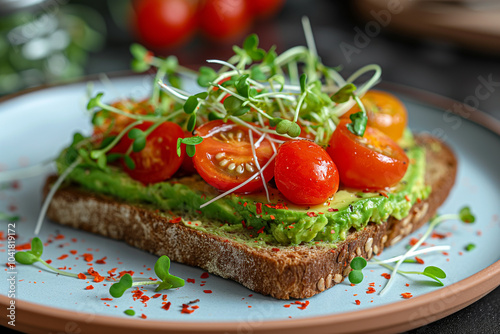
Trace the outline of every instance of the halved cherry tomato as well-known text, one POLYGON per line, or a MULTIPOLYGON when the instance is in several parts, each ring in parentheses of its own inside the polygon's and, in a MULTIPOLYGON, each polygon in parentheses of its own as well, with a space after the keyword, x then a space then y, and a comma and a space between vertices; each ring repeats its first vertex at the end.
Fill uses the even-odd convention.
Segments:
MULTIPOLYGON (((244 182, 257 173, 258 169, 254 160, 251 148, 248 128, 231 122, 225 123, 222 119, 208 122, 196 129, 195 134, 204 138, 203 143, 196 145, 196 153, 193 158, 194 166, 202 178, 209 184, 222 191, 230 190, 244 182)), ((256 132, 252 132, 257 160, 261 169, 269 161, 274 152, 270 141, 266 139, 262 140, 259 145, 255 145, 260 137, 256 132)), ((235 191, 237 193, 248 193, 263 189, 263 185, 260 174, 251 181, 235 191)), ((274 161, 263 171, 263 175, 266 182, 273 178, 274 172, 274 161)))
MULTIPOLYGON (((124 170, 130 175, 130 177, 145 184, 156 183, 170 178, 180 167, 184 158, 184 151, 179 158, 176 151, 177 139, 184 138, 184 133, 182 129, 178 124, 171 122, 165 122, 161 124, 148 135, 146 145, 143 150, 136 152, 132 152, 130 155, 135 164, 135 169, 130 169, 123 163, 124 170)), ((133 142, 126 134, 112 152, 125 153, 133 142)), ((145 122, 134 127, 144 131, 154 124, 151 122, 145 122)))
MULTIPOLYGON (((407 112, 405 106, 398 98, 391 94, 386 92, 375 90, 369 90, 361 99, 361 100, 367 112, 368 120, 368 125, 380 130, 389 136, 395 141, 399 140, 402 136, 407 124, 407 112)), ((360 111, 358 105, 355 105, 345 114, 340 118, 348 118, 352 114, 360 111)))
MULTIPOLYGON (((182 170, 188 174, 194 174, 196 173, 196 169, 194 167, 193 158, 186 154, 185 153, 181 166, 181 170, 182 170)), ((184 131, 184 138, 192 137, 192 133, 188 131, 184 131)), ((182 151, 185 151, 186 145, 181 143, 181 147, 182 151)))
POLYGON ((409 164, 409 160, 403 149, 394 142, 393 140, 378 129, 367 126, 364 136, 360 137, 350 132, 347 127, 348 121, 342 119, 333 134, 328 146, 327 151, 339 170, 341 183, 348 187, 364 189, 381 189, 395 185, 402 179, 405 174, 409 164))
POLYGON ((315 205, 323 203, 337 191, 339 186, 339 174, 336 166, 327 152, 321 147, 313 142, 306 140, 291 140, 282 144, 279 148, 275 164, 275 181, 278 188, 283 195, 289 200, 296 204, 307 205, 315 205))
POLYGON ((283 7, 285 0, 249 0, 248 3, 252 10, 253 14, 259 17, 265 18, 269 18, 275 14, 283 7))
POLYGON ((252 15, 249 15, 249 8, 246 0, 206 0, 201 3, 200 14, 199 13, 200 25, 202 32, 213 40, 218 41, 230 41, 239 37, 248 30, 252 21, 252 15))

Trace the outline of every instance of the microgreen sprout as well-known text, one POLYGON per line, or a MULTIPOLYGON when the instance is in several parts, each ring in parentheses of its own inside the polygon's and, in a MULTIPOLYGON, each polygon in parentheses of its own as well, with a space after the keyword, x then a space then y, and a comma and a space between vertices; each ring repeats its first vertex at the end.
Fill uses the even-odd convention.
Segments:
MULTIPOLYGON (((460 209, 459 214, 448 214, 434 217, 431 221, 426 231, 418 241, 397 261, 395 266, 390 268, 393 271, 389 280, 384 288, 380 292, 380 296, 387 292, 394 281, 395 273, 416 273, 414 272, 405 272, 399 271, 400 265, 405 261, 407 257, 414 255, 416 250, 431 234, 435 227, 448 220, 460 220, 463 222, 470 223, 475 221, 475 216, 471 212, 470 207, 464 207, 460 209)), ((434 279, 441 278, 441 279, 446 277, 443 271, 438 267, 439 271, 435 269, 430 269, 424 273, 417 273, 419 274, 423 274, 434 279), (430 277, 431 273, 436 277, 430 277)), ((385 263, 382 263, 374 258, 374 262, 386 267, 389 268, 385 263)))
POLYGON ((140 281, 134 282, 132 277, 129 273, 122 276, 119 282, 115 283, 110 287, 109 292, 113 297, 118 298, 122 296, 126 290, 134 286, 153 285, 158 285, 155 291, 159 291, 168 289, 181 287, 185 284, 184 280, 169 273, 170 265, 170 260, 167 256, 163 255, 155 262, 154 270, 161 282, 155 281, 140 281))
POLYGON ((182 152, 181 151, 181 144, 185 144, 186 146, 186 152, 190 158, 194 156, 196 151, 196 147, 195 146, 199 144, 203 141, 203 138, 199 136, 194 136, 192 137, 182 138, 178 138, 177 143, 177 154, 180 158, 182 152))
MULTIPOLYGON (((407 271, 397 270, 397 273, 405 275, 409 275, 413 274, 418 275, 424 275, 434 280, 439 283, 440 286, 444 286, 444 283, 439 279, 444 279, 446 278, 446 274, 441 268, 434 266, 427 266, 422 272, 416 271, 407 271)), ((394 267, 391 266, 383 263, 378 263, 382 266, 390 270, 394 270, 394 267)))
POLYGON ((476 245, 472 243, 470 243, 466 245, 465 250, 467 251, 471 251, 475 249, 476 247, 476 245))
POLYGON ((128 309, 124 311, 124 315, 125 314, 129 316, 133 316, 135 315, 135 311, 131 309, 128 309))
POLYGON ((356 257, 351 261, 350 265, 351 269, 352 269, 348 277, 350 282, 354 284, 358 284, 362 282, 364 277, 363 272, 362 274, 362 269, 366 267, 367 263, 366 259, 365 259, 361 257, 356 257))
POLYGON ((15 259, 18 263, 26 265, 31 265, 37 262, 39 262, 51 270, 61 275, 76 278, 78 278, 78 274, 71 273, 64 271, 58 269, 52 266, 42 259, 41 258, 43 251, 43 243, 38 237, 34 237, 31 242, 31 250, 27 251, 17 251, 15 255, 15 259))

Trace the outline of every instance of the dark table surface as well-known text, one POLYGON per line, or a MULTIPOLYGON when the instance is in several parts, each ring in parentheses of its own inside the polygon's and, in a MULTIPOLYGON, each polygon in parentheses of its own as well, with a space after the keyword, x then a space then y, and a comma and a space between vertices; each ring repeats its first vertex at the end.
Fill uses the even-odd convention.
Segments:
MULTIPOLYGON (((432 39, 420 40, 409 38, 402 34, 391 33, 383 31, 361 44, 356 42, 360 30, 365 29, 365 22, 358 20, 350 3, 337 1, 312 1, 288 0, 284 8, 278 16, 269 21, 258 23, 252 30, 260 35, 262 47, 267 48, 276 43, 279 52, 299 44, 305 44, 300 18, 305 15, 310 18, 319 54, 325 64, 332 66, 342 65, 344 76, 367 64, 374 63, 379 64, 383 69, 383 80, 402 84, 436 93, 466 103, 477 94, 476 90, 484 79, 496 82, 500 85, 500 55, 487 54, 454 45, 446 41, 432 39), (347 55, 340 45, 357 47, 357 51, 347 55)), ((500 288, 497 288, 483 298, 462 310, 435 322, 407 332, 413 334, 420 333, 500 333, 500 288)), ((128 48, 132 40, 108 18, 108 40, 106 46, 101 52, 91 55, 86 71, 88 74, 119 71, 129 69, 130 58, 128 48)), ((219 45, 215 47, 198 37, 182 49, 174 51, 183 64, 202 64, 207 58, 227 59, 231 51, 230 45, 219 45)), ((500 87, 495 87, 488 97, 479 100, 478 108, 488 114, 500 119, 500 87)), ((106 16, 107 7, 94 0, 93 4, 106 16)))

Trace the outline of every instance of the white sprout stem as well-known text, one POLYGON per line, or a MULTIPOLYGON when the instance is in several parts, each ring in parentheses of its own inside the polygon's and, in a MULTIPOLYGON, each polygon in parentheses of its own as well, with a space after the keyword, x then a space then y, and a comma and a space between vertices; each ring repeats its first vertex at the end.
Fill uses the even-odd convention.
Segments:
POLYGON ((427 238, 435 227, 444 221, 448 219, 453 219, 458 217, 454 214, 448 214, 450 215, 445 215, 437 217, 430 223, 428 228, 422 237, 399 259, 394 268, 390 278, 385 287, 381 290, 379 294, 382 295, 387 292, 394 281, 394 276, 397 272, 400 266, 403 262, 409 255, 407 254, 413 253, 427 238))
POLYGON ((290 101, 294 101, 296 100, 294 96, 297 95, 297 94, 290 92, 289 93, 285 92, 269 92, 267 93, 263 93, 256 96, 256 98, 271 97, 273 97, 277 99, 286 99, 290 101))
POLYGON ((161 79, 157 81, 158 85, 172 95, 184 101, 188 99, 190 95, 186 92, 181 91, 173 87, 171 87, 167 85, 161 79))
MULTIPOLYGON (((259 172, 257 172, 248 179, 239 185, 221 194, 209 201, 199 206, 202 208, 218 200, 218 199, 222 198, 231 193, 244 186, 250 182, 254 179, 259 175, 259 172)), ((264 166, 263 165, 262 171, 266 169, 274 159, 276 157, 277 153, 276 152, 264 166)))
POLYGON ((36 235, 38 235, 40 230, 42 226, 43 220, 50 204, 54 195, 62 183, 71 172, 75 169, 77 165, 81 163, 82 161, 81 157, 78 157, 59 177, 51 188, 46 198, 45 199, 39 215, 34 233, 36 235))
POLYGON ((214 59, 210 59, 205 61, 209 63, 214 63, 222 65, 228 67, 237 72, 237 74, 241 76, 241 73, 239 69, 234 66, 234 65, 229 63, 225 61, 214 59))
POLYGON ((354 73, 346 80, 348 83, 352 83, 354 81, 359 77, 365 73, 370 71, 374 71, 375 72, 371 78, 357 91, 357 95, 361 95, 361 96, 369 89, 380 79, 381 75, 381 68, 380 66, 375 64, 371 64, 363 67, 359 69, 354 73))
POLYGON ((313 56, 317 58, 317 51, 311 26, 310 22, 307 16, 303 16, 301 22, 302 20, 302 24, 308 48, 313 56))
MULTIPOLYGON (((452 248, 448 245, 445 245, 441 246, 435 246, 422 249, 414 251, 414 252, 407 254, 407 257, 409 257, 426 253, 438 251, 445 251, 450 249, 452 248)), ((368 264, 380 264, 391 263, 399 261, 404 255, 400 255, 389 259, 383 260, 372 259, 377 262, 371 263, 373 262, 368 262, 368 264)))
POLYGON ((7 182, 37 176, 44 174, 46 171, 46 166, 50 165, 55 159, 49 159, 51 160, 46 160, 34 165, 17 169, 9 170, 0 172, 0 182, 7 182))
POLYGON ((310 51, 304 46, 296 46, 284 52, 277 57, 276 57, 275 61, 277 65, 281 67, 282 66, 295 57, 299 55, 305 55, 309 54, 310 51))
POLYGON ((306 96, 306 93, 303 93, 297 105, 297 108, 296 108, 293 121, 296 122, 297 122, 299 115, 300 111, 300 107, 301 108, 306 96))
MULTIPOLYGON (((259 173, 260 173, 262 182, 266 193, 266 196, 268 203, 270 202, 269 193, 265 178, 260 167, 260 165, 257 158, 253 140, 253 135, 251 130, 249 130, 249 137, 251 149, 254 161, 259 173)), ((263 140, 266 135, 267 134, 263 134, 259 139, 257 142, 259 143, 263 140)))

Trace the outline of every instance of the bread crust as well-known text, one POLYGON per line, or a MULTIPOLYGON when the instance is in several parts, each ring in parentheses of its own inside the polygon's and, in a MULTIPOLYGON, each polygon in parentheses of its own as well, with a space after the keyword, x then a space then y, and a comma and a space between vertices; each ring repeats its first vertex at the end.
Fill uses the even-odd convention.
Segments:
MULTIPOLYGON (((338 244, 336 249, 329 247, 304 245, 275 249, 270 247, 258 248, 220 236, 210 234, 190 228, 178 223, 171 223, 171 217, 160 215, 151 210, 117 201, 108 197, 88 192, 75 187, 69 187, 58 190, 52 200, 47 215, 53 221, 89 232, 124 241, 133 246, 157 255, 168 255, 171 260, 202 268, 221 277, 234 280, 254 291, 280 299, 307 298, 323 291, 343 281, 350 271, 350 261, 358 255, 368 259, 381 253, 386 246, 395 244, 407 235, 419 228, 433 216, 447 197, 455 181, 457 166, 456 158, 449 147, 437 139, 430 136, 419 135, 416 142, 426 147, 426 183, 432 185, 432 192, 428 199, 415 204, 411 209, 408 216, 401 220, 390 217, 388 221, 380 224, 370 223, 364 230, 350 233, 345 241, 338 244)), ((45 195, 53 182, 49 179, 44 188, 45 195)))

